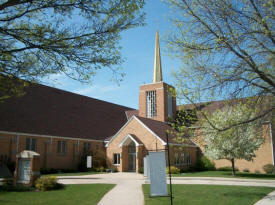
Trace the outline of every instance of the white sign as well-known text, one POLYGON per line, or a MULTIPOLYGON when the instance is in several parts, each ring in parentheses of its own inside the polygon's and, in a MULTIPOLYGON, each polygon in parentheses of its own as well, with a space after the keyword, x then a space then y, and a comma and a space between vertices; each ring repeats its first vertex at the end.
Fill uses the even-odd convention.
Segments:
POLYGON ((25 182, 29 182, 30 180, 30 165, 31 167, 30 159, 20 159, 19 161, 19 165, 18 169, 19 173, 18 181, 25 182))
POLYGON ((92 156, 87 156, 87 168, 92 168, 92 156))
POLYGON ((149 175, 150 179, 150 195, 153 196, 166 196, 168 195, 166 177, 166 166, 165 155, 165 151, 162 151, 158 152, 149 152, 149 172, 151 172, 146 174, 149 175))
POLYGON ((147 177, 147 157, 148 156, 144 157, 143 161, 144 163, 144 167, 143 165, 144 171, 144 176, 147 177))

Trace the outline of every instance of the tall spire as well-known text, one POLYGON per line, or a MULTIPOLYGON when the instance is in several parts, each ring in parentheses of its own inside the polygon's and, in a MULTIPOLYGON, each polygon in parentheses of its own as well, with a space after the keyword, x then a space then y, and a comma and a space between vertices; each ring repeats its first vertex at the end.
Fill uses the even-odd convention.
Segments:
POLYGON ((153 83, 161 82, 162 80, 162 73, 161 60, 160 51, 159 40, 159 36, 158 29, 156 32, 155 47, 154 65, 154 72, 153 79, 153 83))

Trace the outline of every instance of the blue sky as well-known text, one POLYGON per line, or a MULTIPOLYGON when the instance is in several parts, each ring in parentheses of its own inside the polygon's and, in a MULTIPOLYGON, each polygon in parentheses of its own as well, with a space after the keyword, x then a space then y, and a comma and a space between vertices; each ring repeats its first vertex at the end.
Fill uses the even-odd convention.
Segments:
POLYGON ((171 27, 171 24, 168 19, 170 13, 168 5, 159 0, 148 0, 145 6, 144 10, 146 13, 146 25, 142 27, 136 28, 123 32, 120 43, 122 47, 121 53, 125 61, 122 65, 122 70, 126 75, 123 80, 119 85, 115 82, 111 80, 112 76, 112 72, 107 68, 99 71, 92 81, 92 84, 82 84, 76 81, 70 79, 62 75, 55 75, 46 80, 47 85, 94 98, 134 108, 138 108, 138 100, 139 86, 146 83, 151 83, 153 78, 154 51, 155 37, 155 33, 157 29, 159 29, 161 54, 162 60, 163 78, 166 83, 173 84, 173 79, 171 75, 172 71, 178 69, 180 65, 179 61, 168 56, 168 52, 166 51, 164 39, 171 27))

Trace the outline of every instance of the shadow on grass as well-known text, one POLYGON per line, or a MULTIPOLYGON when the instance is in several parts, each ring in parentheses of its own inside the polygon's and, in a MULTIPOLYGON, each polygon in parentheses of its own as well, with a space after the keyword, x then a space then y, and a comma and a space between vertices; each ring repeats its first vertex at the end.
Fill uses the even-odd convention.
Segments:
MULTIPOLYGON (((263 174, 249 173, 237 172, 235 175, 235 177, 244 178, 248 178, 263 179, 275 179, 275 175, 273 174, 263 174)), ((233 177, 231 172, 224 172, 226 173, 221 173, 221 175, 227 176, 231 176, 233 177)))
MULTIPOLYGON (((29 192, 38 191, 34 188, 36 187, 29 186, 19 185, 15 186, 11 185, 3 185, 1 186, 0 187, 0 192, 29 192)), ((65 185, 58 183, 57 183, 55 187, 50 190, 46 190, 48 191, 64 189, 65 187, 65 185)))

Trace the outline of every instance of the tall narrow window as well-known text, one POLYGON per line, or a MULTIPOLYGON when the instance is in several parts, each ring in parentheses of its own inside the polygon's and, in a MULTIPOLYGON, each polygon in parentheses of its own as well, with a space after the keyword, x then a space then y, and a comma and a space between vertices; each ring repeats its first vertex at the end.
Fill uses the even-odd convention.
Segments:
POLYGON ((36 151, 36 139, 34 138, 26 138, 26 150, 35 151, 36 151))
POLYGON ((66 153, 66 141, 58 141, 58 142, 57 146, 58 144, 57 149, 57 153, 61 153, 59 154, 63 153, 62 154, 66 153))
POLYGON ((91 144, 87 142, 84 142, 84 154, 88 153, 89 152, 91 148, 91 144))
POLYGON ((153 91, 147 91, 146 94, 146 107, 147 117, 150 118, 157 116, 157 112, 156 99, 156 92, 155 90, 153 91))
POLYGON ((168 117, 172 118, 173 117, 172 102, 172 94, 169 92, 168 91, 167 98, 167 102, 168 110, 167 108, 168 112, 168 117))
POLYGON ((116 153, 114 153, 113 156, 113 164, 115 165, 119 165, 120 163, 120 154, 116 153))

